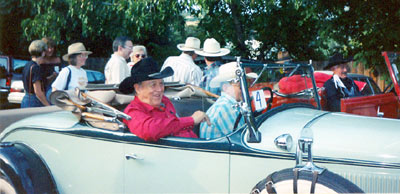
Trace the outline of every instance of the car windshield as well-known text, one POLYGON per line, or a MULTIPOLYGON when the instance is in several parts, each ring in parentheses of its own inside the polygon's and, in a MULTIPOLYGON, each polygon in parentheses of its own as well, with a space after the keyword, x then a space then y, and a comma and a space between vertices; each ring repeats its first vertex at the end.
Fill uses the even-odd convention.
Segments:
MULTIPOLYGON (((243 63, 242 67, 245 67, 246 71, 251 71, 259 74, 257 79, 248 80, 249 96, 259 95, 258 91, 262 90, 266 101, 266 109, 274 108, 285 104, 296 103, 303 103, 310 104, 319 109, 321 105, 316 93, 321 92, 319 88, 322 87, 324 82, 332 76, 324 73, 313 73, 313 67, 309 64, 292 63, 278 64, 273 63, 268 64, 243 63), (271 98, 271 91, 272 93, 272 101, 271 98)), ((259 109, 257 103, 260 98, 257 96, 252 98, 253 109, 259 109)))
POLYGON ((7 58, 5 58, 1 57, 0 60, 0 78, 5 78, 7 75, 8 69, 7 62, 7 58))
POLYGON ((22 74, 22 71, 26 63, 30 61, 18 59, 12 59, 13 61, 13 70, 15 73, 22 74))

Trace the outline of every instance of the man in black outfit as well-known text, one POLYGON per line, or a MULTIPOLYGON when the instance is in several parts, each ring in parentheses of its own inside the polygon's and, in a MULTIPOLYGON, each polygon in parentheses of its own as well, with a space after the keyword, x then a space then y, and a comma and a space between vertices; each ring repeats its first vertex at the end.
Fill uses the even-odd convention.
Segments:
POLYGON ((337 53, 330 58, 328 64, 324 69, 333 71, 333 76, 323 84, 326 91, 327 105, 327 111, 341 112, 341 98, 360 96, 361 94, 358 87, 352 79, 347 77, 347 73, 350 69, 347 64, 351 59, 344 59, 342 54, 337 53))

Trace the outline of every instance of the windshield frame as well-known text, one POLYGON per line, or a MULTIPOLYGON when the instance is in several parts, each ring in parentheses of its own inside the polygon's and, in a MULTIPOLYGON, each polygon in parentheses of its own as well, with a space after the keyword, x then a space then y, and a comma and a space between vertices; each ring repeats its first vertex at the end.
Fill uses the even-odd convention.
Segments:
MULTIPOLYGON (((321 102, 320 101, 320 97, 318 93, 318 89, 316 83, 316 81, 314 75, 314 68, 312 64, 306 63, 308 64, 300 63, 286 63, 282 64, 274 63, 259 63, 255 62, 250 63, 248 62, 244 62, 240 65, 244 68, 248 67, 251 68, 262 68, 263 70, 272 69, 277 69, 277 71, 280 69, 293 69, 293 70, 289 75, 288 77, 292 76, 295 70, 299 69, 303 69, 308 71, 309 72, 309 77, 311 80, 312 86, 311 90, 313 94, 313 99, 314 97, 317 107, 317 109, 322 110, 321 102)), ((245 95, 250 95, 249 88, 246 88, 245 91, 247 94, 245 95)))

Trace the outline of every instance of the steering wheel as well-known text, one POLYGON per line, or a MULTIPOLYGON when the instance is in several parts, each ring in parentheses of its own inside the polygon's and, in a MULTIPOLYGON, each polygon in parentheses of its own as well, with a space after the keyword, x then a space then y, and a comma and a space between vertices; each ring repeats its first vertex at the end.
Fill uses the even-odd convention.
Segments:
POLYGON ((390 82, 385 88, 383 91, 383 93, 391 92, 393 90, 394 86, 392 81, 390 81, 390 82))

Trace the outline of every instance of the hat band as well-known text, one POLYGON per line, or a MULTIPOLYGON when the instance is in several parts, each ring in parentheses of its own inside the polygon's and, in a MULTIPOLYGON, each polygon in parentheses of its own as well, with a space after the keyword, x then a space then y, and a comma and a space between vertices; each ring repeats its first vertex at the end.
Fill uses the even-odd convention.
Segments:
POLYGON ((196 47, 190 46, 185 46, 187 45, 183 46, 186 48, 190 48, 197 49, 196 47))
POLYGON ((215 51, 202 50, 204 51, 202 52, 214 54, 219 53, 221 53, 221 50, 215 51))

